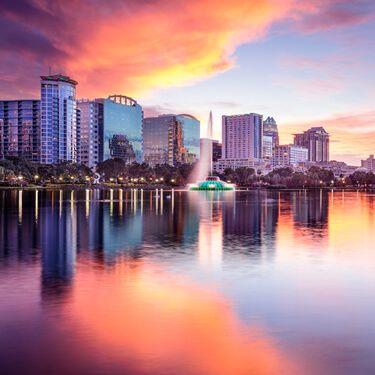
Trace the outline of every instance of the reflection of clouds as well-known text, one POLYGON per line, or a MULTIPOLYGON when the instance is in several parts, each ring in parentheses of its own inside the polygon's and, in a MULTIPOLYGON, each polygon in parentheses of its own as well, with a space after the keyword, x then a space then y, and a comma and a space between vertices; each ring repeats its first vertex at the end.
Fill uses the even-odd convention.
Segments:
POLYGON ((68 313, 83 331, 89 333, 91 350, 96 350, 102 354, 117 353, 113 360, 122 363, 130 360, 146 373, 159 374, 168 369, 172 373, 183 370, 184 374, 226 375, 271 374, 302 374, 301 368, 297 370, 296 366, 259 327, 247 327, 237 320, 227 302, 215 293, 202 289, 181 277, 168 274, 153 265, 146 265, 135 262, 122 262, 104 275, 100 271, 85 273, 83 283, 78 273, 73 299, 68 313))

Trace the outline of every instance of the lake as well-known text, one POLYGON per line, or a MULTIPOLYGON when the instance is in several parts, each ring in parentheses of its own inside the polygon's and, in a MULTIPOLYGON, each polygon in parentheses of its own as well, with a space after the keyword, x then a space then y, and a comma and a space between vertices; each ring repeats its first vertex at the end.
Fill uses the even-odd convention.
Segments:
POLYGON ((105 190, 0 190, 0 371, 5 374, 109 374, 153 375, 168 374, 207 375, 289 374, 375 374, 375 195, 369 193, 318 191, 282 191, 206 192, 124 190, 116 188, 105 190))

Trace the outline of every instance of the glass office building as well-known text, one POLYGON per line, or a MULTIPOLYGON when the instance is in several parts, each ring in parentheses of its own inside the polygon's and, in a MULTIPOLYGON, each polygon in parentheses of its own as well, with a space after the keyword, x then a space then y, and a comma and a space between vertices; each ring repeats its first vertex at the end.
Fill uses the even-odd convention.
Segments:
POLYGON ((142 107, 133 99, 129 97, 121 95, 116 95, 103 99, 96 99, 95 101, 103 105, 103 134, 102 138, 103 146, 103 161, 115 157, 119 157, 123 158, 128 162, 136 161, 141 163, 143 160, 142 130, 143 114, 142 107))
POLYGON ((182 127, 183 136, 182 137, 183 146, 185 147, 186 151, 186 163, 192 163, 196 161, 196 160, 200 158, 200 121, 192 115, 186 114, 181 114, 176 116, 177 120, 181 123, 182 127))
POLYGON ((11 100, 9 101, 0 101, 0 158, 10 157, 12 156, 21 157, 28 160, 38 162, 39 158, 40 138, 39 134, 40 126, 40 100, 11 100))
POLYGON ((78 128, 77 124, 76 91, 77 82, 66 76, 58 74, 57 75, 41 76, 41 155, 40 159, 41 163, 50 164, 65 161, 78 162, 78 149, 79 147, 77 133, 78 128))
POLYGON ((144 119, 143 126, 144 148, 144 158, 145 162, 152 166, 159 164, 163 164, 176 165, 180 163, 193 163, 200 157, 200 122, 193 116, 186 114, 177 115, 169 114, 144 119))
POLYGON ((183 144, 183 130, 182 125, 175 115, 161 115, 161 116, 149 118, 145 118, 143 124, 144 159, 145 162, 151 166, 166 164, 174 166, 180 163, 186 163, 186 150, 183 144))

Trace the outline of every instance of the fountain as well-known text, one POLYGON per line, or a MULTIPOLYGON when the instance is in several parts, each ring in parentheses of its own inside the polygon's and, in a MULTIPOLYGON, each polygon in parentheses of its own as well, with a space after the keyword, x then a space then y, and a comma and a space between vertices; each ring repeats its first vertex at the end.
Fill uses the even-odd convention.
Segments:
POLYGON ((200 140, 200 159, 196 168, 193 174, 197 182, 195 183, 187 184, 190 191, 202 190, 207 191, 231 191, 235 190, 235 186, 220 180, 218 176, 213 176, 212 159, 212 127, 213 129, 212 111, 210 111, 209 120, 208 119, 207 137, 200 140))

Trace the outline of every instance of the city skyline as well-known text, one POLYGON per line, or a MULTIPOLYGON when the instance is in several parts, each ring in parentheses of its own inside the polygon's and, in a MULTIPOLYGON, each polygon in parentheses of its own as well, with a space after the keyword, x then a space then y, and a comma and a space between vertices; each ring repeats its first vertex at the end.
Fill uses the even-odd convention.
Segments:
POLYGON ((94 1, 88 3, 76 2, 68 5, 56 0, 52 3, 24 0, 16 3, 9 1, 3 2, 0 29, 5 37, 0 48, 1 58, 0 99, 32 99, 38 95, 38 76, 46 73, 50 65, 52 71, 67 74, 79 82, 77 97, 106 97, 114 93, 132 96, 145 108, 145 117, 166 113, 192 113, 205 125, 210 108, 214 114, 214 137, 221 140, 221 115, 255 112, 274 117, 279 125, 280 143, 292 143, 292 133, 321 125, 332 135, 331 158, 359 165, 361 159, 375 152, 374 76, 368 73, 373 65, 374 53, 369 47, 374 33, 374 5, 369 1, 350 2, 345 0, 325 2, 318 0, 310 0, 301 4, 293 0, 283 1, 260 0, 249 2, 182 1, 171 4, 165 1, 117 1, 105 4, 94 1))

